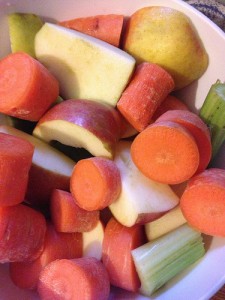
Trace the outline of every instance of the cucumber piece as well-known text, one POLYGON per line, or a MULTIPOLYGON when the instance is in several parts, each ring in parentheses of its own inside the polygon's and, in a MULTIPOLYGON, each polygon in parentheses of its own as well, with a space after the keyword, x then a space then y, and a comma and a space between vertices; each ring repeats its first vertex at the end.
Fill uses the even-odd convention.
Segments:
POLYGON ((212 150, 212 159, 215 157, 219 150, 225 140, 225 83, 221 83, 218 79, 215 84, 212 85, 200 110, 199 115, 204 122, 209 126, 211 132, 212 150))

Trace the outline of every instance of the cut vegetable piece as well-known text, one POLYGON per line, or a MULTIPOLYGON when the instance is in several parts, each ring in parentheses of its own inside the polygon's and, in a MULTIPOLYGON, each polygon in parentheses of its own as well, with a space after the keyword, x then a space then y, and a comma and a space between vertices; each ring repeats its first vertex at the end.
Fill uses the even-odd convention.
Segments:
POLYGON ((29 55, 23 52, 16 52, 9 55, 0 60, 0 112, 23 119, 33 121, 38 121, 56 99, 59 93, 59 86, 58 82, 52 74, 38 61, 29 55))
POLYGON ((199 153, 199 165, 196 173, 199 173, 205 170, 209 163, 211 158, 212 152, 211 140, 209 128, 207 126, 198 115, 189 111, 185 110, 170 110, 161 115, 155 122, 168 121, 172 121, 182 125, 190 132, 195 139, 198 147, 199 153))
POLYGON ((120 172, 116 164, 111 160, 101 157, 93 157, 91 158, 85 159, 78 161, 72 173, 70 183, 70 191, 74 197, 74 200, 77 205, 83 209, 89 211, 99 210, 103 209, 112 203, 117 200, 121 191, 121 181, 120 172))
POLYGON ((79 32, 57 25, 49 23, 45 23, 41 29, 37 34, 35 40, 35 50, 37 58, 51 71, 60 82, 60 93, 64 99, 74 98, 94 100, 106 103, 115 106, 122 92, 126 86, 132 74, 135 64, 135 59, 124 51, 100 40, 79 32))
POLYGON ((115 286, 120 287, 127 290, 135 292, 140 288, 140 283, 134 264, 131 254, 131 250, 137 248, 145 242, 144 231, 143 227, 139 225, 134 226, 129 228, 121 224, 112 218, 108 223, 105 229, 105 233, 103 241, 103 247, 102 260, 108 272, 111 284, 115 286))
POLYGON ((43 252, 41 254, 37 259, 31 262, 16 262, 10 263, 9 267, 9 271, 10 277, 14 284, 20 288, 27 289, 36 289, 40 273, 45 266, 49 263, 57 259, 67 258, 68 259, 78 258, 82 256, 82 233, 60 233, 56 231, 51 223, 48 223, 47 228, 45 239, 43 252))
POLYGON ((196 231, 186 224, 185 224, 175 230, 153 241, 139 247, 132 251, 132 255, 141 283, 140 293, 150 297, 151 295, 168 281, 186 268, 190 266, 202 257, 205 253, 204 247, 201 234, 197 231, 196 231))
POLYGON ((99 220, 99 211, 95 210, 96 211, 88 211, 81 208, 75 203, 75 200, 71 193, 61 190, 57 189, 52 192, 50 203, 50 209, 52 221, 57 231, 62 232, 80 232, 89 231, 93 229, 97 224, 99 220))
POLYGON ((28 13, 13 13, 8 15, 9 30, 11 46, 11 50, 13 53, 16 52, 20 51, 25 52, 35 58, 34 41, 35 36, 38 31, 40 30, 43 25, 43 22, 40 17, 34 14, 28 13))
POLYGON ((209 126, 211 134, 212 146, 212 158, 214 158, 225 140, 225 83, 223 83, 218 79, 217 82, 212 85, 210 89, 200 110, 199 114, 205 123, 209 126))
POLYGON ((33 135, 47 142, 55 140, 63 144, 75 147, 83 148, 90 152, 92 155, 112 158, 115 150, 116 144, 120 136, 120 121, 116 109, 108 105, 94 101, 79 99, 69 99, 52 107, 39 121, 34 130, 33 135))
POLYGON ((71 260, 61 259, 54 261, 47 265, 41 273, 38 286, 38 292, 42 300, 43 299, 49 299, 60 300, 64 299, 101 300, 107 300, 109 296, 110 286, 108 275, 104 265, 97 259, 89 257, 79 258, 71 260))
POLYGON ((199 165, 199 151, 195 140, 191 134, 180 124, 170 121, 161 121, 150 125, 135 138, 131 146, 131 155, 135 164, 144 175, 151 179, 162 183, 173 184, 177 184, 186 181, 194 175, 199 165))
POLYGON ((19 137, 16 137, 9 134, 0 132, 0 180, 1 184, 0 193, 0 206, 9 206, 17 204, 23 202, 24 200, 28 182, 30 167, 31 169, 32 158, 34 151, 34 146, 28 141, 19 137))
MULTIPOLYGON (((0 132, 6 133, 22 139, 26 140, 31 143, 34 147, 34 153, 32 159, 32 164, 29 172, 29 176, 27 189, 26 194, 26 201, 38 207, 48 206, 51 194, 53 189, 61 189, 69 191, 69 187, 70 179, 75 162, 69 158, 46 143, 28 134, 10 126, 2 125, 0 128, 0 132)), ((7 152, 13 151, 15 152, 13 148, 9 150, 7 147, 7 152)))
POLYGON ((44 216, 39 212, 33 209, 22 204, 12 206, 4 207, 0 207, 0 221, 1 219, 0 228, 0 263, 12 262, 31 261, 36 259, 40 255, 43 250, 46 230, 46 222, 44 216))
POLYGON ((131 227, 137 223, 142 224, 146 223, 158 218, 174 207, 179 203, 179 199, 168 185, 159 183, 149 179, 141 173, 131 160, 130 151, 131 142, 125 141, 120 141, 117 145, 116 153, 114 161, 119 169, 121 175, 122 189, 118 199, 109 206, 112 213, 119 222, 125 226, 131 227))
POLYGON ((225 228, 224 224, 225 216, 225 170, 221 169, 214 168, 210 168, 199 174, 193 177, 189 180, 186 188, 181 198, 180 202, 180 206, 183 214, 187 221, 191 226, 204 233, 208 235, 217 236, 225 236, 225 228))
POLYGON ((155 64, 145 62, 138 65, 129 84, 122 94, 122 95, 117 104, 117 108, 121 113, 136 130, 140 132, 149 125, 153 114, 166 97, 174 88, 174 83, 173 79, 169 73, 159 66, 155 64))
POLYGON ((77 18, 65 21, 58 22, 58 24, 65 27, 76 30, 104 41, 114 46, 119 47, 120 42, 120 38, 123 26, 123 22, 124 18, 123 15, 110 14, 108 15, 99 15, 81 18, 77 18))
POLYGON ((161 217, 154 221, 145 224, 145 232, 148 240, 150 241, 159 237, 179 227, 185 223, 187 222, 182 213, 179 205, 172 209, 161 217))

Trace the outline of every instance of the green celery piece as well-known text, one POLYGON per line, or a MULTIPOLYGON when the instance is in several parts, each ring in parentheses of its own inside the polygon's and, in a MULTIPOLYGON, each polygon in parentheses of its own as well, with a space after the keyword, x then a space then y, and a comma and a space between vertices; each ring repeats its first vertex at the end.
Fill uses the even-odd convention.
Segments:
POLYGON ((185 224, 175 230, 151 242, 149 242, 133 250, 132 251, 132 255, 137 272, 141 282, 140 292, 146 296, 150 296, 173 277, 194 263, 205 254, 205 250, 201 233, 191 228, 188 224, 185 224))
POLYGON ((34 47, 34 40, 36 33, 40 30, 43 25, 43 23, 40 17, 34 14, 30 13, 13 13, 8 15, 9 32, 11 45, 11 49, 12 53, 20 51, 25 52, 35 58, 36 58, 34 47))
POLYGON ((210 89, 200 110, 199 115, 204 122, 208 125, 211 131, 212 151, 212 159, 215 157, 219 150, 225 140, 225 83, 221 83, 218 79, 215 84, 212 85, 210 89))

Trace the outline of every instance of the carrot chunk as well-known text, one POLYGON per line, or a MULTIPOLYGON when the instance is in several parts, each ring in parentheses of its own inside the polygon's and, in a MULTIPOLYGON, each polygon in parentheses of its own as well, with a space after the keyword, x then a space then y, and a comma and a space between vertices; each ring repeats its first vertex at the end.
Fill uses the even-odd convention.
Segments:
POLYGON ((107 300, 109 296, 110 288, 109 280, 107 272, 102 262, 92 257, 86 257, 84 258, 79 258, 71 260, 65 259, 57 260, 47 265, 43 270, 40 275, 38 286, 38 292, 41 298, 41 299, 68 300, 74 300, 78 299, 87 300, 107 300))
POLYGON ((156 122, 167 121, 172 121, 180 124, 186 128, 192 135, 195 139, 198 147, 200 157, 199 166, 196 172, 197 173, 201 172, 206 169, 211 159, 212 154, 212 150, 210 133, 209 129, 199 116, 194 113, 190 111, 184 110, 170 110, 161 115, 156 121, 156 122))
POLYGON ((99 220, 100 215, 98 210, 92 211, 88 211, 79 207, 75 202, 75 200, 71 193, 61 190, 55 189, 51 195, 50 204, 50 209, 52 221, 57 231, 62 232, 83 232, 92 230, 96 225, 99 220))
POLYGON ((70 185, 70 190, 74 198, 77 205, 84 209, 89 211, 96 210, 101 210, 109 205, 117 199, 121 191, 121 180, 120 173, 115 163, 107 158, 99 157, 91 157, 91 158, 80 160, 75 166, 71 176, 70 185))
POLYGON ((185 181, 192 177, 198 168, 199 162, 199 151, 195 140, 191 134, 180 124, 170 121, 161 121, 163 122, 154 123, 150 125, 135 138, 131 146, 131 155, 135 164, 143 174, 151 179, 162 183, 173 184, 177 184, 185 181))
POLYGON ((22 204, 6 207, 0 207, 0 262, 3 263, 7 262, 24 261, 31 261, 36 259, 40 255, 43 250, 46 230, 46 222, 44 216, 39 212, 33 209, 22 204))
POLYGON ((43 252, 41 254, 37 259, 31 262, 16 262, 10 263, 9 267, 9 271, 10 277, 14 284, 20 288, 27 289, 36 289, 40 273, 45 266, 49 263, 57 259, 67 258, 68 259, 77 258, 82 256, 82 237, 81 233, 60 233, 56 231, 51 223, 47 223, 47 229, 45 239, 43 252))
POLYGON ((110 279, 111 284, 118 287, 131 291, 136 292, 140 288, 140 283, 134 264, 131 253, 131 250, 136 248, 142 245, 145 241, 143 229, 142 225, 137 225, 129 228, 121 224, 112 217, 107 224, 105 229, 105 233, 103 241, 102 252, 102 260, 108 272, 110 279))
POLYGON ((123 15, 110 14, 106 15, 98 15, 89 17, 77 18, 65 21, 62 21, 57 24, 68 28, 73 29, 94 37, 104 41, 117 47, 119 47, 121 34, 122 32, 124 18, 123 15))
POLYGON ((21 203, 24 199, 28 182, 29 175, 29 171, 31 166, 34 147, 31 143, 21 138, 17 137, 4 133, 0 133, 0 180, 1 184, 0 193, 0 206, 9 206, 21 203))
POLYGON ((59 94, 59 85, 57 80, 53 76, 42 64, 32 57, 24 52, 18 52, 7 55, 0 62, 0 112, 22 119, 33 121, 38 121, 56 99, 59 94))
POLYGON ((225 216, 225 170, 221 169, 214 168, 210 168, 196 175, 189 180, 186 188, 181 198, 180 202, 180 206, 183 214, 189 224, 198 230, 208 235, 225 237, 225 228, 224 224, 225 216))
POLYGON ((137 131, 141 131, 148 126, 151 120, 152 116, 158 107, 163 101, 166 97, 174 88, 174 82, 170 74, 162 68, 156 64, 144 62, 138 65, 129 84, 123 93, 117 104, 117 108, 121 113, 127 120, 137 131))

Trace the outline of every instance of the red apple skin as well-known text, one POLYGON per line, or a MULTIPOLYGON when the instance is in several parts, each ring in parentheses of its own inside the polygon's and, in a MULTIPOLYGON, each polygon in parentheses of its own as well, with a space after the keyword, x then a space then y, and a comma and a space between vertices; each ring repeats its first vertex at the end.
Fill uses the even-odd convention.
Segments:
POLYGON ((42 124, 49 121, 58 120, 62 120, 70 122, 86 129, 100 139, 104 144, 108 144, 108 147, 114 149, 115 145, 118 140, 120 136, 120 119, 117 111, 115 108, 105 104, 90 100, 80 99, 68 99, 52 107, 39 121, 36 126, 36 128, 42 124))

